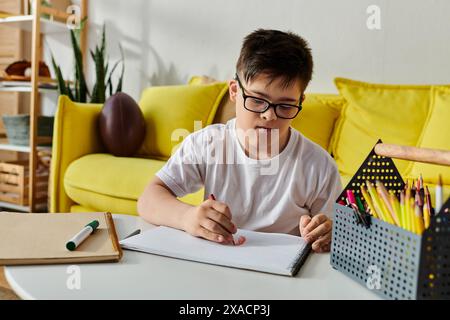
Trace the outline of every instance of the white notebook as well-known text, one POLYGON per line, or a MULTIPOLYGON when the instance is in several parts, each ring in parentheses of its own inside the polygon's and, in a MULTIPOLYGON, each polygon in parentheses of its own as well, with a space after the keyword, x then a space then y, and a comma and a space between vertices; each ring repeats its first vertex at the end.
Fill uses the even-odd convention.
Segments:
POLYGON ((181 259, 237 268, 252 270, 290 276, 295 276, 312 248, 303 238, 291 235, 276 233, 266 233, 243 230, 239 230, 234 236, 236 240, 238 236, 246 236, 246 241, 243 245, 237 246, 220 244, 192 236, 185 232, 175 229, 161 226, 146 231, 138 235, 120 241, 122 248, 181 259))

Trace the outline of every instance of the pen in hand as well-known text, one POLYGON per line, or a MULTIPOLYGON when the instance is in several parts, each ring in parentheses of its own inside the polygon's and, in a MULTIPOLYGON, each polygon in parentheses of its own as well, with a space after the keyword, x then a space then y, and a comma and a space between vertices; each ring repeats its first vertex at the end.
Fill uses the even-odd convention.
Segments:
POLYGON ((98 220, 94 220, 88 224, 79 232, 70 239, 66 244, 66 248, 71 251, 75 250, 85 239, 97 229, 99 225, 99 221, 98 220))
MULTIPOLYGON (((239 236, 238 240, 236 242, 234 239, 233 235, 231 235, 232 239, 232 244, 235 246, 242 245, 246 240, 246 238, 242 236, 239 236)), ((212 194, 210 194, 209 197, 209 199, 214 200, 216 200, 215 196, 212 194)))

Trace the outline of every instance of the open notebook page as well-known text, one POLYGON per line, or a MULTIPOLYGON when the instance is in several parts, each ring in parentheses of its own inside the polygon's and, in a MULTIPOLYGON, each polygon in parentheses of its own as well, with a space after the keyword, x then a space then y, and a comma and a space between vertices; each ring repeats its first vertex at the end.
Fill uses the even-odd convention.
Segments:
POLYGON ((220 244, 192 236, 185 232, 175 229, 161 226, 151 229, 133 237, 125 239, 120 242, 122 248, 176 258, 206 263, 265 272, 291 276, 295 275, 309 252, 310 247, 303 238, 291 235, 275 233, 266 233, 243 230, 239 230, 234 236, 246 236, 246 241, 243 245, 237 246, 220 244))

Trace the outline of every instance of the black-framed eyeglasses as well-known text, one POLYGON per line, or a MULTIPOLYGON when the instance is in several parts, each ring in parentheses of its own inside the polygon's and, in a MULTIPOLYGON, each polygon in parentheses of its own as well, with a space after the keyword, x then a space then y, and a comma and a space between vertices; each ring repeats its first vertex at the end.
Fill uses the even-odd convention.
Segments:
POLYGON ((291 119, 295 118, 302 108, 302 100, 300 96, 299 105, 287 104, 284 103, 280 104, 274 104, 262 98, 251 96, 245 94, 245 90, 237 74, 234 75, 242 91, 242 95, 244 99, 244 108, 249 111, 257 113, 263 113, 267 111, 271 107, 273 107, 276 115, 280 118, 285 119, 291 119))

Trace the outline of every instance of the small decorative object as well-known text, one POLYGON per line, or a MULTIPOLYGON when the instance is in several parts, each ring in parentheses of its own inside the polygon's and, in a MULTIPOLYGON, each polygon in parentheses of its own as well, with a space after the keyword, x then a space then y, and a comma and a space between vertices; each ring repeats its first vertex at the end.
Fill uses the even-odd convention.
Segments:
POLYGON ((136 153, 144 140, 146 128, 144 118, 141 109, 132 97, 124 93, 120 92, 113 95, 107 99, 101 112, 99 119, 100 134, 104 144, 110 153, 116 156, 120 156, 124 157, 131 156, 136 153))
POLYGON ((25 69, 24 74, 25 77, 31 77, 32 73, 32 71, 31 67, 29 67, 25 69))
MULTIPOLYGON (((13 81, 31 81, 31 62, 26 60, 21 60, 12 63, 5 68, 3 76, 4 80, 13 81)), ((39 63, 39 76, 41 77, 50 78, 50 72, 48 67, 45 62, 41 61, 39 63)))
MULTIPOLYGON (((25 146, 29 145, 30 131, 30 114, 24 114, 22 115, 2 115, 4 126, 5 126, 8 142, 13 145, 21 145, 25 146)), ((50 139, 53 134, 53 129, 54 117, 50 116, 39 116, 37 123, 37 137, 46 137, 50 139)))

